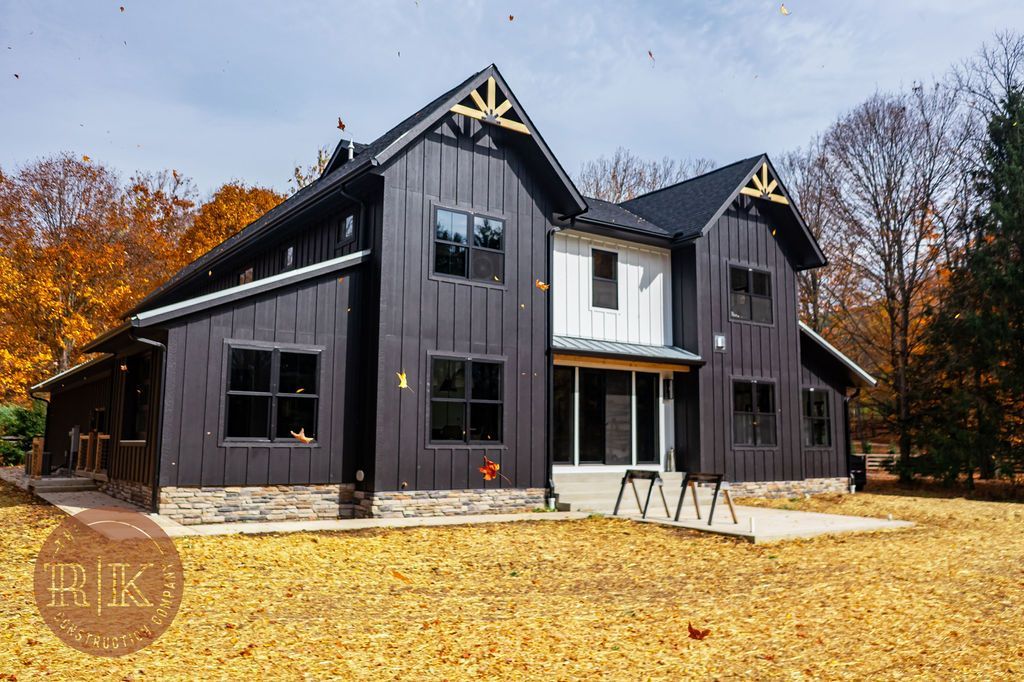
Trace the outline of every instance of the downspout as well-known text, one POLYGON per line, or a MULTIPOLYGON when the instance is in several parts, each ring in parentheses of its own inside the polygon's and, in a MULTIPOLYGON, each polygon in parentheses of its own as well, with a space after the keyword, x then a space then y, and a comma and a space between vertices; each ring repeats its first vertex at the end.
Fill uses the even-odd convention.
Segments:
MULTIPOLYGON (((547 359, 545 429, 546 451, 545 455, 546 463, 546 505, 552 510, 556 509, 553 476, 553 456, 554 438, 553 434, 554 388, 553 378, 554 366, 554 355, 552 346, 553 328, 553 294, 549 294, 546 300, 547 332, 546 349, 547 359)), ((549 285, 553 285, 552 267, 553 257, 554 235, 563 228, 556 226, 550 226, 546 231, 546 278, 549 285)), ((570 227, 575 224, 575 218, 570 218, 570 227)))
POLYGON ((151 510, 155 513, 159 513, 158 497, 160 470, 162 455, 162 431, 164 416, 165 401, 164 396, 166 385, 166 362, 167 348, 165 344, 146 338, 137 337, 133 330, 129 335, 132 340, 157 349, 159 351, 160 363, 159 375, 160 379, 160 407, 157 415, 154 452, 154 467, 151 500, 151 510))

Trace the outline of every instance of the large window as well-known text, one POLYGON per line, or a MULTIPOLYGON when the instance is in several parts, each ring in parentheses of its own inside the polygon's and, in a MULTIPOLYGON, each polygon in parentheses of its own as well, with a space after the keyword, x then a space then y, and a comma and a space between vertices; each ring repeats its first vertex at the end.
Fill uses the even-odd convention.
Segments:
POLYGON ((733 381, 733 444, 740 446, 775 446, 777 442, 777 422, 773 384, 754 381, 733 381))
POLYGON ((828 391, 822 389, 806 388, 802 392, 803 418, 802 422, 803 432, 803 442, 806 447, 820 447, 824 448, 831 447, 831 426, 828 391))
POLYGON ((769 324, 773 322, 772 303, 771 278, 769 273, 752 269, 732 266, 729 270, 730 274, 730 315, 732 319, 750 321, 769 324))
POLYGON ((435 210, 435 234, 434 272, 443 275, 465 278, 482 282, 499 283, 504 282, 504 222, 499 219, 441 208, 435 210))
POLYGON ((617 261, 618 253, 593 249, 592 254, 593 273, 592 284, 592 290, 593 306, 611 309, 618 309, 617 261))
POLYGON ((148 434, 148 427, 151 399, 151 371, 152 355, 148 353, 127 358, 122 365, 124 373, 124 392, 122 398, 122 412, 121 441, 146 441, 148 434))
POLYGON ((284 441, 297 442, 291 434, 304 431, 305 435, 315 439, 317 432, 319 353, 309 351, 271 348, 231 347, 229 351, 229 363, 226 392, 226 414, 225 435, 226 439, 284 441))
POLYGON ((503 367, 502 363, 437 357, 432 359, 430 408, 431 442, 458 442, 467 443, 488 442, 501 443, 503 432, 503 367))
POLYGON ((572 464, 574 460, 575 436, 575 368, 568 366, 554 366, 554 392, 553 415, 554 420, 553 445, 553 460, 558 463, 572 464))

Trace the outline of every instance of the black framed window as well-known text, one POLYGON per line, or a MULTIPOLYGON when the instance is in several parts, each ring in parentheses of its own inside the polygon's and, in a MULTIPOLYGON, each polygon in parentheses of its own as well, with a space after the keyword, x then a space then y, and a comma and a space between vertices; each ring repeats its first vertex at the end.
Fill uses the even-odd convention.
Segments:
POLYGON ((499 283, 504 282, 505 253, 504 248, 504 221, 496 218, 436 207, 434 217, 434 272, 438 274, 464 278, 482 282, 499 283))
POLYGON ((473 443, 484 442, 501 443, 503 435, 503 364, 499 362, 434 357, 431 366, 431 391, 430 402, 431 442, 454 442, 473 443))
POLYGON ((254 267, 248 267, 239 274, 238 283, 239 285, 243 285, 252 282, 254 279, 254 267))
POLYGON ((336 240, 336 248, 339 248, 351 242, 356 238, 357 220, 355 212, 349 212, 343 216, 338 224, 336 240))
POLYGON ((617 262, 618 254, 614 252, 592 249, 592 264, 593 268, 592 285, 593 306, 598 307, 618 310, 617 262))
POLYGON ((804 447, 831 447, 831 424, 828 392, 824 390, 811 388, 804 388, 802 392, 803 417, 802 422, 804 447))
POLYGON ((573 463, 574 459, 575 439, 575 368, 570 366, 555 366, 553 379, 554 387, 553 417, 554 421, 553 444, 553 460, 558 463, 573 463))
POLYGON ((757 322, 769 324, 773 322, 771 275, 767 272, 743 267, 731 266, 729 270, 730 282, 730 315, 732 319, 757 322))
POLYGON ((292 269, 296 266, 295 257, 295 249, 294 245, 287 245, 281 251, 281 271, 287 271, 292 269))
POLYGON ((777 442, 777 417, 775 407, 774 384, 745 380, 733 382, 733 445, 762 446, 775 446, 777 442))
POLYGON ((291 434, 304 431, 305 435, 315 439, 317 434, 319 352, 297 349, 263 348, 232 346, 229 350, 229 365, 226 384, 225 438, 236 440, 280 440, 297 442, 291 434))
POLYGON ((151 376, 152 358, 150 353, 128 357, 122 365, 124 371, 124 387, 122 399, 121 441, 146 441, 148 434, 148 425, 151 401, 151 376))

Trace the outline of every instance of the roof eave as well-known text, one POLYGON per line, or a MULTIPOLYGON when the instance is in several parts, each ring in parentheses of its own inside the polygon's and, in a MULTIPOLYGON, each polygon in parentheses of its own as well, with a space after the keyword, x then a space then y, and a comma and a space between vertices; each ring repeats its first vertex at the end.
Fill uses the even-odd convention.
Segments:
POLYGON ((860 380, 860 385, 871 388, 877 385, 877 380, 861 367, 836 348, 808 325, 800 320, 799 325, 799 329, 833 356, 850 371, 852 377, 860 380))

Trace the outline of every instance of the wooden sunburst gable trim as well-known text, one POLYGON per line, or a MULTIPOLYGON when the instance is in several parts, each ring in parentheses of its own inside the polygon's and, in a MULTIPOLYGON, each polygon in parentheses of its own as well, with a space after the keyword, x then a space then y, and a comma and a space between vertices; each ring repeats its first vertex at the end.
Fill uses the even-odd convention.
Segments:
POLYGON ((749 184, 740 189, 740 193, 746 195, 758 198, 766 199, 778 203, 788 205, 789 201, 786 197, 775 191, 778 186, 778 181, 773 176, 770 180, 769 170, 767 162, 763 162, 760 169, 754 173, 749 184))
POLYGON ((496 104, 497 92, 495 77, 491 76, 486 80, 486 99, 475 89, 470 92, 470 97, 476 108, 460 104, 454 104, 449 111, 528 135, 530 135, 529 128, 523 123, 506 118, 502 116, 512 108, 512 102, 507 98, 500 104, 496 104))

